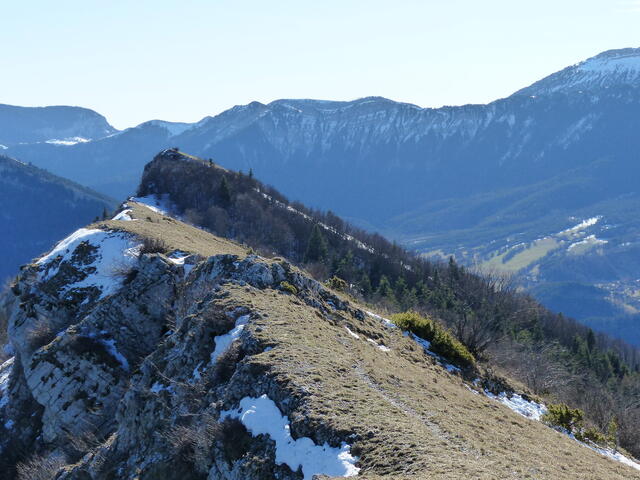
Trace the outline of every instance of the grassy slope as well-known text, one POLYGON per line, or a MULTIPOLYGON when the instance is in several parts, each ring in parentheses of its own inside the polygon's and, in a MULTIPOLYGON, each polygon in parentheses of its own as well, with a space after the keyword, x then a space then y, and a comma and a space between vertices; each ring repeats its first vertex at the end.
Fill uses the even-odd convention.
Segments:
MULTIPOLYGON (((458 376, 452 375, 437 365, 412 341, 395 329, 388 329, 372 317, 359 320, 343 312, 322 316, 294 296, 270 290, 261 291, 249 290, 233 285, 226 285, 234 301, 269 315, 249 325, 251 333, 274 349, 252 357, 247 361, 265 366, 269 375, 282 386, 302 392, 305 398, 304 411, 295 412, 312 425, 328 424, 338 431, 359 433, 359 439, 353 443, 353 451, 359 455, 362 468, 360 478, 370 479, 385 478, 491 479, 518 478, 555 479, 621 479, 640 478, 639 472, 601 456, 537 422, 522 417, 496 402, 469 390, 458 376), (365 339, 370 338, 391 348, 391 352, 383 352, 365 339), (360 335, 360 340, 350 336, 345 326, 360 335)), ((133 216, 138 221, 106 221, 100 225, 163 239, 170 247, 203 255, 226 253, 245 255, 245 249, 231 242, 157 214, 140 205, 133 205, 133 216)))

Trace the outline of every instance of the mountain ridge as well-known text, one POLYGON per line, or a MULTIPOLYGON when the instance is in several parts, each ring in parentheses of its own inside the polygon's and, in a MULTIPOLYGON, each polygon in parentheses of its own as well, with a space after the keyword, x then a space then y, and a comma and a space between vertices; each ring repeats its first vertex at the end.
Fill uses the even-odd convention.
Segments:
MULTIPOLYGON (((15 146, 9 150, 14 156, 43 166, 93 188, 122 198, 133 193, 145 160, 160 149, 176 146, 235 170, 251 171, 289 196, 314 207, 332 211, 368 229, 379 231, 422 253, 452 255, 469 265, 494 266, 521 274, 529 287, 566 280, 549 260, 565 267, 580 260, 579 271, 584 272, 592 265, 599 274, 587 282, 582 274, 567 281, 604 288, 603 302, 611 295, 620 299, 621 307, 610 304, 611 313, 602 318, 582 319, 611 332, 611 321, 627 324, 620 336, 635 335, 630 327, 640 306, 629 292, 636 279, 622 266, 639 247, 633 237, 639 226, 625 211, 633 211, 638 171, 633 152, 640 149, 636 133, 640 123, 633 114, 640 104, 640 92, 626 76, 614 78, 614 87, 536 96, 515 94, 488 104, 428 109, 375 97, 346 102, 281 99, 265 105, 255 101, 204 119, 175 136, 163 126, 145 124, 108 138, 65 147, 47 144, 15 146), (548 249, 541 241, 585 219, 605 215, 602 225, 618 225, 616 229, 592 233, 609 241, 578 257, 556 247, 548 258, 540 255, 548 249), (521 243, 529 245, 528 252, 509 264, 521 243), (616 267, 604 276, 601 266, 608 259, 616 267)), ((571 302, 553 304, 570 315, 578 315, 571 302)), ((541 80, 553 82, 563 71, 574 72, 575 65, 541 80)), ((605 53, 592 58, 618 57, 624 50, 605 53)))
MULTIPOLYGON (((142 479, 218 480, 311 479, 314 473, 330 477, 458 479, 462 476, 486 479, 510 475, 535 475, 540 479, 601 478, 638 478, 640 465, 612 450, 573 440, 538 421, 545 407, 527 395, 510 391, 495 377, 471 383, 462 370, 430 351, 434 344, 402 330, 390 320, 363 309, 354 299, 317 281, 282 258, 264 258, 240 244, 212 235, 168 215, 171 196, 128 199, 113 219, 83 227, 24 269, 11 289, 9 332, 16 356, 0 366, 0 459, 6 472, 15 468, 23 479, 36 474, 73 480, 137 476, 142 479)), ((209 161, 173 151, 163 152, 146 171, 150 182, 153 170, 163 163, 188 172, 189 167, 246 181, 234 172, 215 168, 209 161)), ((271 203, 278 193, 269 191, 266 198, 261 190, 254 195, 271 203)), ((298 220, 305 217, 278 206, 298 220)))

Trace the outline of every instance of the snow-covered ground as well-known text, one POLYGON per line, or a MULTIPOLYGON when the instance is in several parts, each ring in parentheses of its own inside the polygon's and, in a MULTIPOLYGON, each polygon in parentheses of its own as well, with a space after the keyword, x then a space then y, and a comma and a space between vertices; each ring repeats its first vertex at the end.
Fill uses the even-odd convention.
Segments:
POLYGON ((512 394, 510 398, 505 392, 501 392, 499 395, 495 395, 486 390, 484 392, 486 396, 502 403, 515 412, 530 419, 539 421, 547 411, 546 405, 526 400, 520 394, 512 394))
POLYGON ((215 348, 211 355, 210 363, 214 364, 221 355, 230 347, 234 340, 238 338, 244 329, 249 320, 250 315, 243 315, 236 320, 234 328, 226 334, 220 335, 215 337, 215 348))
POLYGON ((74 283, 65 284, 63 294, 73 289, 95 286, 101 291, 100 299, 113 293, 121 286, 117 271, 123 271, 135 263, 140 250, 140 244, 134 242, 131 236, 122 232, 106 231, 95 229, 81 228, 57 244, 53 250, 38 260, 37 264, 41 266, 40 275, 40 281, 46 281, 58 273, 60 265, 64 262, 68 262, 87 274, 85 278, 74 283), (73 258, 77 247, 84 242, 96 248, 95 252, 91 252, 92 262, 88 265, 73 258))
POLYGON ((317 445, 309 437, 293 438, 290 431, 290 423, 288 417, 283 415, 274 402, 266 394, 257 398, 246 397, 241 400, 238 409, 229 410, 221 412, 221 420, 228 418, 238 418, 253 436, 264 434, 269 435, 276 445, 276 456, 275 460, 277 464, 286 464, 295 472, 301 467, 305 480, 311 480, 313 476, 322 474, 337 477, 349 477, 356 476, 360 471, 355 465, 358 459, 350 454, 350 445, 342 443, 341 447, 332 447, 327 444, 317 445))
POLYGON ((126 208, 120 212, 112 218, 112 220, 129 221, 133 221, 132 216, 131 218, 130 214, 132 210, 128 208, 126 208))
POLYGON ((142 197, 131 197, 130 200, 131 201, 142 204, 146 206, 157 213, 167 216, 173 216, 169 213, 174 210, 173 206, 169 200, 166 195, 161 196, 155 195, 150 195, 142 197))

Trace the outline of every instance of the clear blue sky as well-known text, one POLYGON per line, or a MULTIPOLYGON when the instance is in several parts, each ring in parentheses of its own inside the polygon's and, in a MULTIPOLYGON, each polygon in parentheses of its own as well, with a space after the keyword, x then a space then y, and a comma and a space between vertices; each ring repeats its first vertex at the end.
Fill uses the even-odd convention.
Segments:
POLYGON ((0 3, 0 103, 23 105, 75 104, 97 110, 120 129, 154 118, 177 121, 192 121, 253 100, 267 102, 279 98, 352 99, 375 94, 428 107, 486 102, 505 96, 548 74, 607 49, 640 46, 640 0, 388 0, 290 0, 208 0, 154 1, 27 0, 0 3))

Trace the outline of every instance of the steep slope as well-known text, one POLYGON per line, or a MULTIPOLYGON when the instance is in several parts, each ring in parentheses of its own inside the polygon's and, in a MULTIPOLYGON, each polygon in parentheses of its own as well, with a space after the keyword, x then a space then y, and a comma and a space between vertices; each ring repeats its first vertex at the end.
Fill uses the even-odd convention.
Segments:
POLYGON ((534 420, 517 414, 464 382, 455 369, 446 369, 419 343, 382 318, 369 314, 281 259, 269 260, 247 253, 245 249, 160 214, 157 208, 130 201, 114 220, 93 225, 74 233, 24 271, 14 288, 9 331, 16 356, 1 366, 0 435, 4 472, 10 472, 15 460, 22 460, 21 473, 30 479, 43 474, 60 479, 140 478, 145 479, 309 479, 316 473, 332 477, 457 479, 462 478, 619 479, 640 478, 639 471, 609 459, 534 420), (32 462, 15 456, 29 454, 32 462))
POLYGON ((85 108, 64 106, 38 107, 22 107, 7 105, 0 105, 0 146, 7 147, 23 143, 50 142, 76 142, 105 137, 116 132, 103 116, 91 110, 85 108))
POLYGON ((69 181, 55 176, 45 171, 10 158, 0 155, 0 230, 4 233, 0 238, 0 281, 16 274, 19 265, 27 262, 58 239, 102 214, 105 209, 112 210, 116 201, 69 181))

